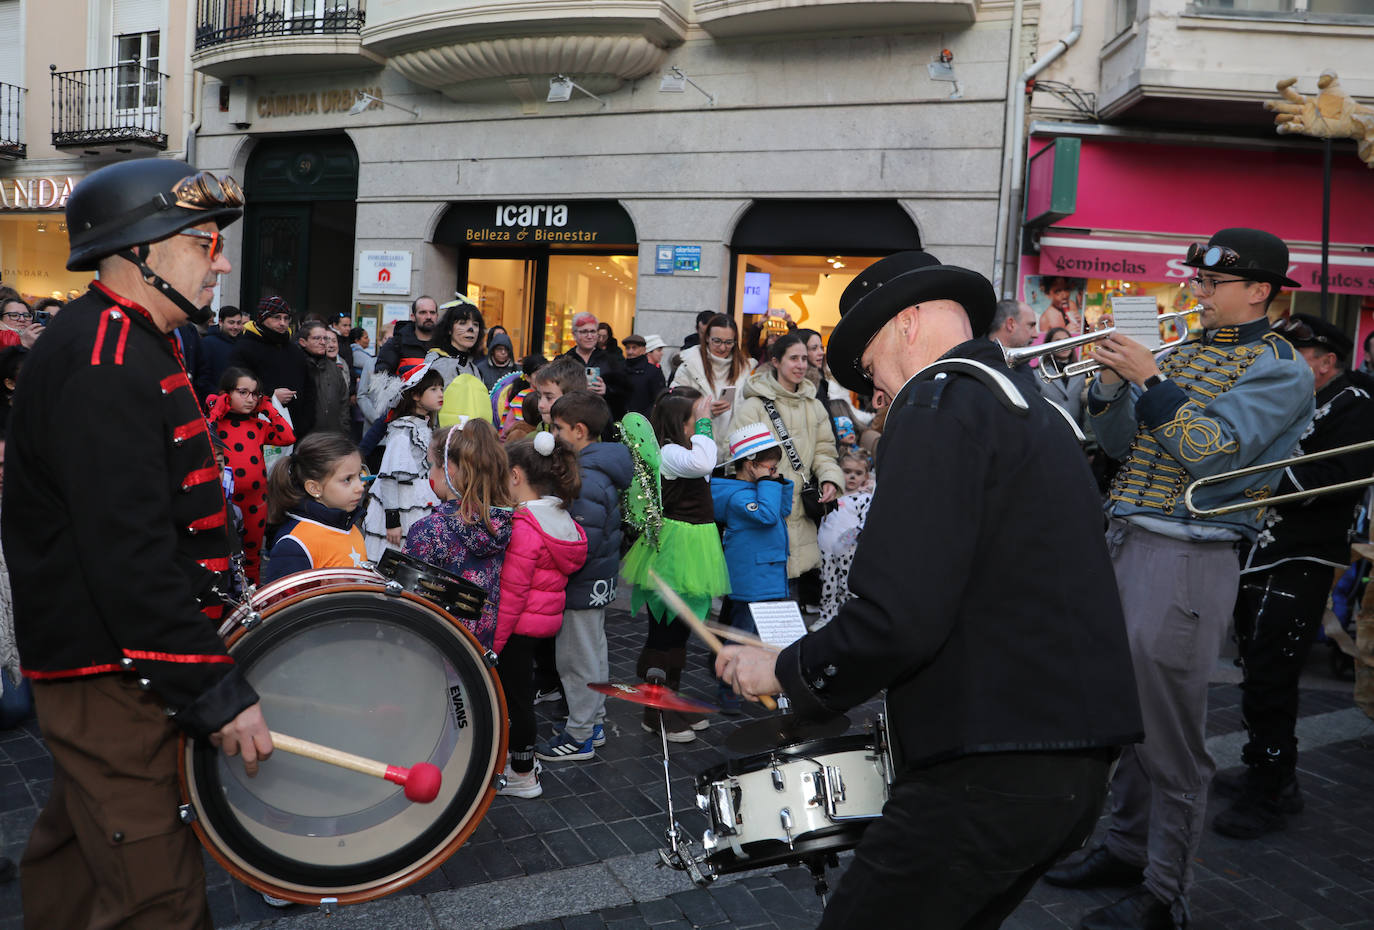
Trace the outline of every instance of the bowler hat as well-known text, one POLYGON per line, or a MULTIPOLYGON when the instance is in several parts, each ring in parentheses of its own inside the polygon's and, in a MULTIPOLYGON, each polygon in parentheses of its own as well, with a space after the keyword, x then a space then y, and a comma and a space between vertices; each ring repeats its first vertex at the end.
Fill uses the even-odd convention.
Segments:
POLYGON ((1281 334, 1297 348, 1314 348, 1337 355, 1345 363, 1349 362, 1353 347, 1353 343, 1349 336, 1339 327, 1318 317, 1307 314, 1293 314, 1275 325, 1274 330, 1281 334))
POLYGON ((1228 274, 1247 279, 1292 288, 1300 288, 1301 284, 1287 276, 1289 252, 1285 243, 1273 234, 1257 229, 1235 227, 1220 230, 1213 235, 1205 247, 1195 244, 1190 249, 1184 264, 1193 267, 1228 274))
POLYGON ((948 299, 960 304, 968 317, 974 337, 986 336, 995 310, 996 294, 989 281, 981 274, 961 267, 941 264, 935 257, 924 251, 907 251, 888 256, 865 269, 846 287, 839 300, 840 321, 832 332, 828 343, 827 361, 833 375, 845 388, 863 393, 871 392, 872 384, 863 374, 860 359, 867 345, 883 326, 905 308, 926 301, 948 299))

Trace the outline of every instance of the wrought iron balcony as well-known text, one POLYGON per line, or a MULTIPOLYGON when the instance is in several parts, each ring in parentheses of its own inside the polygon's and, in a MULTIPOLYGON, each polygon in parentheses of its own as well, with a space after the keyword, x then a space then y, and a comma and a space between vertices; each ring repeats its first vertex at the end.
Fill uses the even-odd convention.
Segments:
POLYGON ((269 38, 297 35, 357 34, 363 26, 365 17, 364 0, 198 0, 195 47, 197 51, 235 40, 269 38))
POLYGON ((199 0, 196 6, 197 26, 192 62, 197 71, 224 80, 237 76, 380 69, 386 60, 362 49, 359 35, 365 21, 365 0, 199 0))
POLYGON ((60 72, 51 64, 53 144, 58 149, 80 148, 93 154, 108 150, 127 151, 137 148, 166 150, 168 138, 164 128, 164 100, 168 75, 133 63, 128 63, 109 67, 60 72))
POLYGON ((0 159, 18 159, 25 158, 27 153, 23 137, 24 124, 23 120, 26 89, 18 86, 0 82, 0 159))

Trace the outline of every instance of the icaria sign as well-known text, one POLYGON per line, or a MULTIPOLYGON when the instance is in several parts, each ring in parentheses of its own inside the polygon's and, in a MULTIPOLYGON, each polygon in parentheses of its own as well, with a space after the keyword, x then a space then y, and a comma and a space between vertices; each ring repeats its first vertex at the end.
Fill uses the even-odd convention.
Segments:
POLYGON ((363 294, 406 295, 410 292, 412 253, 408 251, 364 251, 359 254, 358 293, 363 294))
POLYGON ((0 178, 0 210, 64 209, 68 198, 79 179, 71 176, 53 177, 42 176, 38 177, 10 177, 0 178))

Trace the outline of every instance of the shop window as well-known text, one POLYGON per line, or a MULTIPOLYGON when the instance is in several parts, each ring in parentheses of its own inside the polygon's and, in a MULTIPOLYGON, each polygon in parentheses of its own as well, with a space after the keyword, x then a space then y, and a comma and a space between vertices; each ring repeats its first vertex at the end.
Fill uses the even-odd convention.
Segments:
POLYGON ((762 349, 759 343, 759 332, 767 315, 781 316, 798 327, 816 329, 827 343, 831 332, 839 320, 838 298, 856 275, 876 261, 879 257, 837 254, 819 255, 784 255, 747 253, 736 256, 734 316, 740 323, 747 353, 757 358, 762 349))
POLYGON ((551 358, 573 347, 572 318, 580 311, 592 312, 600 322, 610 325, 617 339, 633 332, 634 311, 638 262, 637 255, 588 256, 552 254, 549 259, 548 282, 544 329, 543 354, 551 358))
POLYGON ((86 290, 93 275, 89 272, 67 272, 65 265, 70 249, 66 226, 61 213, 44 214, 0 215, 0 278, 4 285, 17 290, 31 304, 42 298, 72 299, 86 290))

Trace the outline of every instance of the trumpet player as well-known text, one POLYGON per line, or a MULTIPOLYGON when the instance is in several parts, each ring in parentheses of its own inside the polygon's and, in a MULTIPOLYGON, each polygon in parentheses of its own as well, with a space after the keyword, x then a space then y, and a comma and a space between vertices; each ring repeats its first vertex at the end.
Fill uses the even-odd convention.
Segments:
MULTIPOLYGON (((1242 668, 1242 712, 1249 739, 1242 749, 1243 771, 1218 773, 1212 785, 1217 794, 1235 799, 1231 807, 1215 816, 1212 827, 1223 835, 1248 840, 1286 827, 1286 816, 1304 807, 1296 775, 1297 741, 1295 734, 1299 676, 1332 587, 1333 571, 1348 566, 1351 523, 1366 489, 1358 488, 1280 504, 1265 510, 1264 525, 1243 564, 1234 618, 1242 668)), ((1310 315, 1294 315, 1278 327, 1310 366, 1314 377, 1316 412, 1310 429, 1303 434, 1299 447, 1304 456, 1374 439, 1374 402, 1366 391, 1352 382, 1346 370, 1353 343, 1337 326, 1310 315)), ((1278 493, 1298 492, 1365 478, 1374 472, 1374 451, 1364 450, 1308 462, 1300 460, 1285 469, 1278 493)))
MULTIPOLYGON (((1258 229, 1231 228, 1189 248, 1186 263, 1196 270, 1191 282, 1205 332, 1156 357, 1147 347, 1118 333, 1097 343, 1094 357, 1106 367, 1088 393, 1089 420, 1105 452, 1124 462, 1110 486, 1108 545, 1120 591, 1145 728, 1145 742, 1126 747, 1112 784, 1113 808, 1105 844, 1046 873, 1047 881, 1069 887, 1135 886, 1129 895, 1084 917, 1084 930, 1170 930, 1187 919, 1187 900, 1214 764, 1204 747, 1207 685, 1231 619, 1239 577, 1238 549, 1249 548, 1261 529, 1259 510, 1204 519, 1194 518, 1184 506, 1184 489, 1193 479, 1288 457, 1313 416, 1312 371, 1290 342, 1271 328, 1265 312, 1283 287, 1299 286, 1287 276, 1288 248, 1279 238, 1258 229)), ((1225 481, 1207 490, 1214 502, 1268 496, 1281 478, 1277 471, 1225 481)))

